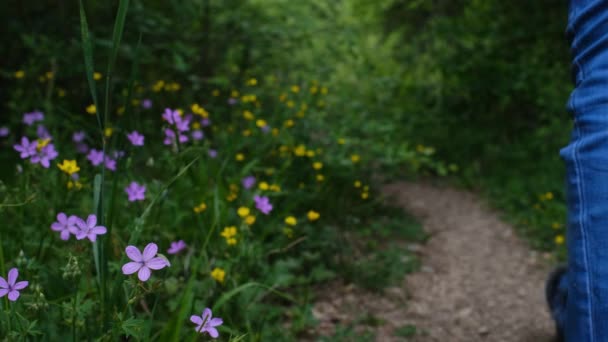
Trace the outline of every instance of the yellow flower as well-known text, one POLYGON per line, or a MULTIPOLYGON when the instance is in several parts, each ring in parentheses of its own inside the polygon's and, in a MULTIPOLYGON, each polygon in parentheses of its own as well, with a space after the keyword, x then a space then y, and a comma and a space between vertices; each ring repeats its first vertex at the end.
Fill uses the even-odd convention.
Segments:
POLYGON ((160 92, 164 88, 165 82, 163 80, 159 80, 153 85, 152 90, 155 92, 160 92))
POLYGON ((246 158, 245 157, 243 153, 237 153, 235 157, 236 160, 238 161, 242 161, 246 158))
POLYGON ((279 192, 281 191, 281 187, 277 184, 272 184, 271 186, 270 184, 269 190, 275 192, 279 192))
POLYGON ((228 226, 227 228, 226 226, 220 235, 227 239, 232 238, 237 235, 237 230, 235 226, 228 226))
POLYGON ((237 243, 237 239, 235 238, 228 238, 230 239, 226 239, 227 244, 230 245, 236 245, 237 243))
POLYGON ((54 77, 54 73, 52 71, 48 71, 45 73, 45 77, 50 80, 51 79, 54 77))
POLYGON ((205 203, 203 202, 202 201, 199 205, 194 207, 193 209, 195 213, 200 213, 206 210, 207 207, 205 203))
POLYGON ((70 180, 69 182, 68 180, 67 186, 68 190, 74 189, 76 190, 80 190, 82 188, 82 184, 78 181, 74 181, 76 182, 70 180))
POLYGON ((37 145, 36 147, 38 151, 39 151, 50 143, 51 139, 49 138, 45 139, 38 139, 37 141, 37 145))
POLYGON ((360 156, 358 154, 354 154, 350 156, 351 161, 354 163, 358 163, 360 160, 360 156))
POLYGON ((231 97, 236 98, 240 97, 239 96, 239 92, 236 90, 232 90, 231 93, 231 97))
POLYGON ((303 145, 298 145, 294 150, 295 155, 301 157, 305 156, 306 154, 306 147, 303 145))
POLYGON ((318 92, 318 88, 317 86, 314 86, 310 87, 310 93, 312 94, 316 94, 318 92))
POLYGON ((196 121, 192 123, 192 128, 196 130, 196 129, 200 129, 201 128, 201 124, 198 122, 196 121))
POLYGON ((248 226, 249 225, 253 225, 255 223, 256 219, 256 217, 252 215, 250 215, 245 218, 245 221, 248 226))
POLYGON ((311 150, 309 150, 306 152, 306 156, 310 158, 314 157, 316 155, 315 151, 311 150))
POLYGON ((555 243, 559 245, 563 244, 565 240, 564 236, 560 234, 555 237, 555 243))
POLYGON ((250 209, 246 207, 239 207, 237 211, 238 215, 242 218, 244 218, 250 214, 250 209))
POLYGON ((264 169, 264 173, 269 176, 273 175, 275 171, 275 169, 271 167, 264 169))
POLYGON ((242 135, 246 137, 251 136, 252 132, 251 130, 247 129, 245 130, 243 130, 242 135))
POLYGON ((317 182, 323 182, 325 180, 324 175, 320 174, 317 174, 316 177, 317 182))
POLYGON ((315 170, 319 170, 323 168, 323 163, 319 162, 315 162, 313 163, 313 167, 315 170))
POLYGON ((354 183, 354 187, 357 188, 358 188, 362 186, 362 183, 358 180, 357 179, 354 183))
POLYGON ((321 94, 326 95, 328 94, 328 88, 326 87, 322 87, 321 90, 321 94))
POLYGON ((60 97, 61 98, 66 96, 66 92, 65 89, 59 88, 57 91, 58 97, 60 97))
POLYGON ((195 103, 191 105, 191 110, 194 114, 202 117, 203 118, 208 118, 209 114, 205 109, 196 103, 195 103))
POLYGON ((226 199, 230 202, 234 201, 239 196, 235 193, 233 192, 228 195, 227 195, 226 199))
POLYGON ((286 102, 286 104, 288 108, 293 108, 295 105, 294 101, 290 100, 286 102))
POLYGON ((278 128, 274 128, 271 130, 271 134, 276 137, 277 136, 279 135, 279 130, 278 128))
POLYGON ((263 181, 264 182, 260 182, 258 186, 259 189, 265 191, 269 189, 269 185, 268 183, 263 181))
POLYGON ((310 210, 307 214, 308 220, 310 221, 314 221, 319 219, 320 215, 319 213, 313 210, 310 210))
POLYGON ((298 93, 300 91, 300 87, 297 85, 292 85, 290 89, 293 93, 298 93))
POLYGON ((267 122, 266 121, 262 119, 258 119, 256 122, 256 126, 260 128, 262 128, 266 126, 267 126, 267 122))
POLYGON ((545 199, 547 200, 551 200, 555 197, 554 196, 552 192, 547 192, 544 196, 545 199))
POLYGON ((100 80, 102 78, 102 74, 98 72, 94 72, 93 75, 94 80, 100 80))
POLYGON ((289 216, 285 218, 285 222, 287 225, 294 226, 297 224, 297 220, 296 218, 292 216, 289 216))
POLYGON ((246 84, 250 86, 256 86, 257 84, 258 83, 256 78, 252 78, 248 80, 246 84))
POLYGON ((561 228, 561 224, 557 222, 553 222, 555 223, 552 223, 552 227, 553 229, 557 229, 561 228))
POLYGON ((105 136, 107 137, 111 137, 113 133, 113 128, 109 127, 106 127, 104 131, 105 136))
POLYGON ((66 173, 71 176, 75 173, 77 173, 80 169, 77 164, 76 160, 63 160, 62 164, 57 164, 60 170, 66 173))
POLYGON ((361 198, 364 199, 368 199, 369 195, 369 194, 368 192, 364 192, 361 194, 361 198))
POLYGON ((243 113, 243 117, 247 120, 251 121, 256 118, 255 117, 252 112, 248 110, 244 110, 243 113))
POLYGON ((93 104, 90 105, 86 107, 86 111, 87 113, 92 115, 96 114, 97 110, 95 105, 93 104))
POLYGON ((25 72, 23 70, 19 70, 14 73, 14 77, 17 79, 20 79, 24 77, 25 76, 25 72))
POLYGON ((217 267, 213 269, 210 276, 220 283, 223 283, 225 279, 225 271, 222 269, 217 267))
POLYGON ((343 138, 339 138, 337 141, 338 144, 340 145, 344 145, 346 142, 347 141, 343 138))

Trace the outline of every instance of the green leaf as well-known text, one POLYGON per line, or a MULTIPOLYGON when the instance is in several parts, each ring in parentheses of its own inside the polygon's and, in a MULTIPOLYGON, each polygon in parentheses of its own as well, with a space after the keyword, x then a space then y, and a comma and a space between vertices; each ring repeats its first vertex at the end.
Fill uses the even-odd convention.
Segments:
POLYGON ((85 70, 88 84, 94 104, 97 109, 97 119, 100 131, 103 131, 103 121, 101 117, 101 113, 99 110, 96 86, 95 81, 93 76, 94 72, 93 49, 92 39, 90 36, 86 14, 81 0, 79 1, 80 9, 81 38, 84 56, 85 70))

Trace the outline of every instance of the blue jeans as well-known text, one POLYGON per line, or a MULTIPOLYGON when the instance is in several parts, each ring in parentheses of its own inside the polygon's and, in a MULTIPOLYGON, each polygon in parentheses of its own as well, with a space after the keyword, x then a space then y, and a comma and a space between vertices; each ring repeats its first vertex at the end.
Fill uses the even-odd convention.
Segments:
POLYGON ((566 297, 563 315, 557 317, 557 322, 564 330, 566 341, 579 342, 608 342, 608 0, 570 0, 570 5, 567 31, 571 45, 573 74, 575 86, 568 103, 568 108, 574 118, 574 128, 571 141, 560 153, 566 164, 567 172, 568 231, 567 242, 569 256, 568 271, 560 287, 566 297))

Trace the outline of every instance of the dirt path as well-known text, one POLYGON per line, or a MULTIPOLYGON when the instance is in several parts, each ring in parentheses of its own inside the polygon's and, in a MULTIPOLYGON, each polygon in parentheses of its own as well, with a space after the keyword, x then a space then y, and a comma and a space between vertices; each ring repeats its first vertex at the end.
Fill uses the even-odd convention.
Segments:
POLYGON ((342 288, 332 295, 333 302, 323 301, 314 306, 313 314, 321 318, 321 329, 325 318, 342 321, 348 320, 349 312, 367 311, 385 322, 375 329, 376 341, 403 341, 404 337, 395 337, 395 330, 409 324, 415 325, 419 333, 413 340, 418 341, 462 341, 466 342, 485 341, 542 342, 552 341, 553 328, 544 303, 543 285, 547 271, 547 264, 539 253, 533 252, 513 233, 513 228, 499 219, 498 214, 489 209, 474 194, 448 188, 439 188, 427 184, 397 183, 385 186, 385 193, 419 219, 432 238, 421 249, 422 266, 421 271, 408 275, 402 287, 389 289, 382 295, 373 294, 351 287, 342 288))

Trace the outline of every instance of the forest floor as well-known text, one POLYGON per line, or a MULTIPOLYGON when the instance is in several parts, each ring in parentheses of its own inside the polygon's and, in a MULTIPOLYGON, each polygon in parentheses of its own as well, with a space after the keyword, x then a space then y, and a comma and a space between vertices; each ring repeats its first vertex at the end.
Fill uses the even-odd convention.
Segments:
POLYGON ((354 326, 353 334, 338 339, 342 341, 464 341, 469 342, 482 341, 553 342, 554 331, 544 300, 544 282, 550 266, 549 256, 532 250, 516 235, 513 227, 503 222, 498 213, 490 209, 473 193, 446 187, 439 187, 426 183, 412 183, 400 182, 385 186, 383 190, 389 201, 405 209, 419 220, 430 237, 425 244, 404 246, 419 254, 421 266, 417 272, 407 275, 400 286, 391 287, 380 293, 364 290, 351 284, 333 283, 322 289, 312 313, 319 322, 315 335, 334 336, 333 340, 337 340, 337 330, 344 326, 354 326))

